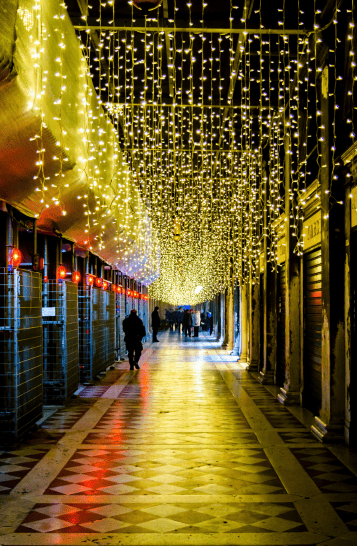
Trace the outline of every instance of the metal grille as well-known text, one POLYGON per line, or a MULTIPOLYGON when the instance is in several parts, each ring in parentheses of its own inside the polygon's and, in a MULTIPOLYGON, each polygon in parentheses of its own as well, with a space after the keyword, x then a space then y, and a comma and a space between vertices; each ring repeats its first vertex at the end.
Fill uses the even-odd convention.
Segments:
POLYGON ((59 283, 55 281, 49 281, 43 284, 43 353, 44 375, 44 398, 45 404, 62 404, 72 396, 77 389, 79 378, 78 331, 78 285, 68 281, 59 283))
POLYGON ((1 267, 0 275, 0 414, 2 437, 5 441, 21 437, 42 415, 42 404, 43 394, 42 379, 42 330, 41 301, 42 283, 40 274, 31 271, 15 270, 9 272, 1 267))
POLYGON ((122 325, 123 321, 125 318, 125 295, 121 294, 119 295, 118 295, 120 299, 120 326, 119 330, 120 336, 120 355, 121 359, 124 359, 126 354, 126 346, 124 341, 124 337, 125 337, 122 325))
POLYGON ((116 294, 116 305, 115 332, 116 354, 117 360, 125 358, 126 349, 124 339, 124 334, 122 326, 122 322, 125 317, 125 300, 124 295, 120 294, 116 294))
POLYGON ((146 342, 149 338, 149 334, 148 311, 148 302, 146 301, 142 301, 142 308, 140 317, 142 320, 144 324, 146 331, 146 335, 145 340, 146 342))
POLYGON ((93 287, 85 287, 80 290, 79 297, 79 342, 80 348, 79 352, 81 379, 87 381, 91 380, 98 374, 114 363, 115 359, 115 294, 93 287))

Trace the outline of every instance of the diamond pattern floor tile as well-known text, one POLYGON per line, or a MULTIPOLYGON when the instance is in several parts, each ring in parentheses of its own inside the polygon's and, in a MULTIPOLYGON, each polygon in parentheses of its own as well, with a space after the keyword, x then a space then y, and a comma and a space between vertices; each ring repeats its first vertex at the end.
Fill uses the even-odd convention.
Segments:
POLYGON ((301 449, 291 449, 292 452, 314 482, 323 493, 352 493, 357 492, 357 477, 341 463, 341 461, 326 448, 320 448, 315 450, 301 449), (326 465, 329 470, 330 471, 326 471, 326 465))
POLYGON ((278 542, 286 546, 312 543, 310 521, 305 522, 301 503, 313 499, 288 494, 279 476, 291 486, 296 478, 283 473, 284 459, 275 460, 271 453, 293 454, 300 468, 299 479, 313 480, 321 492, 334 495, 330 506, 342 528, 353 536, 357 531, 357 508, 352 500, 357 491, 356 477, 331 453, 328 447, 317 444, 307 429, 238 363, 234 363, 229 354, 218 350, 218 345, 206 340, 179 342, 168 334, 161 334, 161 344, 149 346, 138 372, 128 372, 128 362, 122 363, 102 377, 96 384, 85 387, 68 407, 60 409, 44 424, 39 436, 26 443, 24 449, 1 454, 0 487, 7 491, 27 477, 29 470, 33 469, 35 498, 31 493, 31 483, 26 482, 26 502, 33 507, 23 511, 13 529, 20 545, 30 541, 35 544, 39 534, 52 536, 42 538, 43 543, 76 543, 76 535, 89 543, 105 544, 104 535, 119 543, 153 546, 175 542, 204 544, 232 543, 234 535, 272 546, 278 542), (49 477, 40 465, 48 449, 52 450, 49 460, 54 469, 49 477), (271 446, 268 433, 263 445, 259 444, 264 420, 271 431, 271 446), (70 430, 84 415, 87 430, 70 430), (38 444, 39 440, 51 443, 46 447, 38 444), (64 436, 64 441, 57 447, 56 442, 64 436), (38 497, 39 489, 44 492, 44 498, 38 497), (87 425, 91 414, 94 422, 87 425))
POLYGON ((12 490, 37 464, 48 452, 48 449, 25 449, 14 451, 2 452, 0 455, 0 494, 9 494, 12 490))

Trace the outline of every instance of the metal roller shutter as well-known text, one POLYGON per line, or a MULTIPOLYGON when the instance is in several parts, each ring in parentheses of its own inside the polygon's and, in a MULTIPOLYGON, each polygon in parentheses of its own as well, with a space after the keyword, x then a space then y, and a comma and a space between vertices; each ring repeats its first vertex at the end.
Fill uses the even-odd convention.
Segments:
POLYGON ((304 257, 304 358, 303 362, 304 380, 304 385, 303 398, 304 406, 317 415, 321 406, 321 399, 322 395, 321 388, 321 348, 322 316, 321 295, 322 281, 321 272, 322 268, 321 261, 321 249, 307 253, 304 257))
MULTIPOLYGON (((262 370, 264 365, 264 274, 263 272, 260 276, 260 355, 259 370, 262 370)), ((238 297, 238 301, 239 303, 239 299, 238 297)), ((239 320, 238 323, 239 325, 239 320)))
POLYGON ((284 385, 285 377, 285 324, 286 302, 286 290, 285 286, 286 268, 284 262, 279 269, 277 277, 277 297, 278 303, 277 326, 277 359, 276 380, 276 384, 281 387, 284 385))

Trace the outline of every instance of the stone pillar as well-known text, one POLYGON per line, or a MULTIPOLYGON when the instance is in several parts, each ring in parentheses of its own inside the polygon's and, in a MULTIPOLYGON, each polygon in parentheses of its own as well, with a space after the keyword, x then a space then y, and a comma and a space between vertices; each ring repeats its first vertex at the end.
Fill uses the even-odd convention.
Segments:
POLYGON ((264 274, 264 294, 261 296, 264 298, 263 302, 264 318, 264 357, 263 368, 258 379, 261 384, 274 384, 275 378, 277 351, 277 303, 276 299, 277 281, 277 275, 276 271, 272 272, 270 268, 270 264, 266 263, 264 274))
POLYGON ((249 326, 249 354, 247 370, 250 371, 257 371, 259 366, 260 354, 260 288, 259 281, 255 280, 254 285, 252 280, 249 292, 250 306, 250 313, 248 318, 249 326))
POLYGON ((230 286, 225 292, 225 333, 222 348, 228 350, 232 350, 234 343, 234 303, 233 290, 230 286))
POLYGON ((321 153, 321 172, 320 177, 321 185, 322 231, 321 245, 322 261, 322 400, 320 416, 315 418, 315 422, 311 428, 313 434, 321 441, 344 441, 345 379, 345 337, 344 321, 345 317, 344 300, 344 274, 345 252, 344 227, 344 213, 343 206, 337 204, 331 205, 331 191, 334 201, 343 201, 344 195, 343 183, 334 181, 331 189, 330 170, 329 115, 329 78, 328 65, 322 71, 321 84, 321 124, 322 128, 321 153))
POLYGON ((234 291, 234 342, 233 349, 231 355, 234 356, 238 356, 240 353, 241 340, 240 307, 240 287, 236 284, 234 291))
MULTIPOLYGON (((274 298, 274 307, 268 304, 271 303, 271 292, 272 294, 270 283, 271 278, 270 265, 267 260, 268 254, 268 247, 267 232, 268 228, 267 223, 267 195, 268 189, 266 168, 264 164, 262 183, 263 220, 263 261, 264 265, 263 280, 263 290, 260 296, 262 300, 263 306, 263 360, 260 364, 261 371, 258 379, 261 384, 274 384, 274 371, 275 367, 272 367, 270 357, 274 347, 276 355, 276 336, 273 342, 271 336, 271 322, 270 318, 271 312, 274 309, 276 317, 276 302, 274 298)), ((275 337, 276 335, 276 328, 275 330, 275 337)), ((275 289, 273 293, 275 294, 275 289)))
POLYGON ((289 217, 293 206, 293 202, 290 198, 291 176, 291 161, 290 151, 291 143, 288 131, 285 137, 285 213, 286 217, 285 226, 286 260, 286 305, 285 328, 285 380, 284 385, 281 389, 277 399, 283 404, 288 405, 300 404, 300 379, 301 373, 300 350, 300 260, 293 251, 296 244, 296 239, 292 235, 292 225, 293 219, 289 217))
POLYGON ((225 297, 224 293, 220 293, 219 295, 218 306, 218 315, 219 319, 218 328, 218 335, 217 340, 222 342, 224 341, 225 331, 225 297))
POLYGON ((248 314, 249 310, 248 289, 248 285, 241 286, 241 303, 240 322, 241 340, 241 344, 240 363, 248 363, 249 359, 249 327, 248 314))
MULTIPOLYGON (((351 315, 354 316, 355 312, 355 297, 353 293, 354 287, 351 286, 351 276, 355 274, 355 267, 351 260, 352 256, 355 264, 356 260, 354 255, 355 249, 351 250, 351 227, 355 227, 357 223, 357 215, 354 210, 352 217, 351 195, 356 196, 357 170, 357 144, 354 144, 342 157, 344 164, 350 168, 350 172, 345 179, 345 196, 344 200, 345 214, 345 275, 344 279, 345 291, 345 311, 344 315, 345 327, 345 404, 344 435, 346 443, 355 447, 357 440, 357 423, 355 422, 356 414, 355 408, 357 404, 354 397, 350 394, 354 392, 354 377, 356 373, 352 363, 354 359, 354 353, 356 324, 351 323, 351 315)), ((355 196, 352 201, 355 203, 355 196)))

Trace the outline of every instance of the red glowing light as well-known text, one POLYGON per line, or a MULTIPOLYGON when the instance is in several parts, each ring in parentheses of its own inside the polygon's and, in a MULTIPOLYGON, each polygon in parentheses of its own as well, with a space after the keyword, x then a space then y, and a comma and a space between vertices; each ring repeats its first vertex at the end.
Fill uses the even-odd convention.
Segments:
POLYGON ((76 283, 79 283, 81 279, 81 276, 79 272, 77 271, 76 271, 72 273, 72 281, 76 283))
POLYGON ((39 263, 39 269, 42 270, 44 269, 44 258, 40 258, 39 263))
POLYGON ((129 298, 132 294, 130 290, 127 290, 127 295, 129 298))
POLYGON ((111 289, 113 292, 117 292, 117 286, 114 284, 111 285, 111 289))
POLYGON ((94 285, 94 281, 95 277, 92 275, 87 275, 87 284, 88 286, 92 286, 94 285))
POLYGON ((48 277, 46 276, 44 276, 44 279, 43 279, 46 284, 48 280, 48 277))
POLYGON ((108 284, 109 286, 108 282, 104 280, 102 284, 102 286, 103 290, 107 290, 108 288, 108 284))
POLYGON ((134 6, 141 10, 146 14, 149 11, 157 9, 161 4, 163 0, 134 0, 134 6))
POLYGON ((101 278, 97 277, 95 280, 95 286, 98 287, 102 287, 102 282, 103 282, 101 278))
POLYGON ((11 257, 10 261, 12 266, 14 267, 18 267, 21 263, 22 259, 22 255, 20 251, 16 248, 13 248, 12 252, 11 253, 11 257))
POLYGON ((65 279, 66 277, 66 270, 64 266, 62 265, 58 267, 58 279, 65 279))
POLYGON ((116 290, 118 294, 121 294, 122 290, 123 289, 119 286, 117 286, 116 290))

